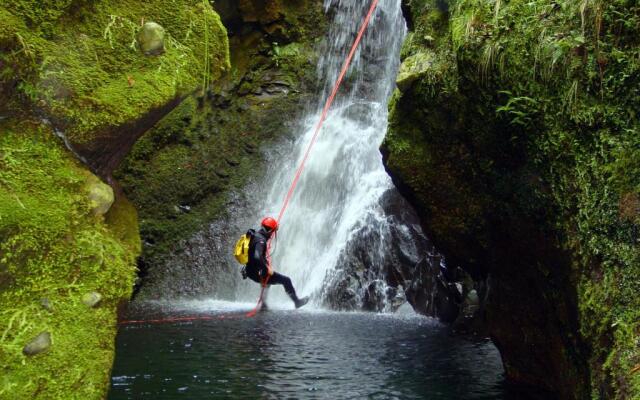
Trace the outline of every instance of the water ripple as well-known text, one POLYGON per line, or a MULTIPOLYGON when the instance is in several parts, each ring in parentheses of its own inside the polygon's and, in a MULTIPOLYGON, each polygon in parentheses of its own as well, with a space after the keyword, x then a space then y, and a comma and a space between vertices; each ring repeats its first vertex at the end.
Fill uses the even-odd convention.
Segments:
POLYGON ((427 318, 399 318, 388 315, 349 313, 271 311, 250 319, 246 318, 196 321, 190 324, 162 324, 121 327, 117 340, 117 350, 109 399, 209 399, 214 398, 237 399, 346 399, 357 398, 386 399, 502 399, 506 396, 503 384, 502 369, 498 352, 489 341, 471 341, 449 335, 446 328, 427 318))

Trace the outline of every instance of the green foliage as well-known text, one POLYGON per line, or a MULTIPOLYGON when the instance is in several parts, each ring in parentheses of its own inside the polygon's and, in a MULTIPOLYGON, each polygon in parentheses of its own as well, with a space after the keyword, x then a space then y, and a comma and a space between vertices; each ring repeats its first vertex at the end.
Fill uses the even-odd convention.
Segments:
POLYGON ((291 43, 284 46, 280 46, 277 42, 273 42, 271 54, 276 66, 279 67, 282 63, 289 62, 293 62, 300 61, 301 53, 301 48, 300 44, 296 43, 291 43))
MULTIPOLYGON (((450 251, 453 242, 461 246, 450 253, 461 255, 471 246, 456 234, 475 229, 478 243, 488 217, 477 218, 478 213, 463 209, 456 224, 458 195, 471 204, 477 200, 484 215, 521 216, 537 222, 541 229, 559 236, 561 246, 573 255, 570 268, 577 293, 576 305, 579 310, 580 335, 589 346, 590 386, 594 397, 634 398, 640 396, 640 377, 629 372, 640 363, 640 278, 640 126, 637 113, 640 107, 640 6, 628 0, 538 1, 513 0, 509 1, 460 0, 450 3, 448 25, 432 34, 438 53, 446 54, 448 45, 454 52, 455 66, 438 81, 426 73, 411 91, 395 99, 391 106, 390 129, 384 146, 389 153, 387 166, 409 186, 428 216, 427 223, 442 247, 450 251), (446 92, 439 90, 445 78, 458 83, 446 92), (465 194, 466 186, 481 183, 472 194, 465 194), (447 192, 448 199, 439 200, 438 192, 447 192), (488 194, 492 199, 483 204, 481 194, 488 194), (444 222, 443 212, 451 216, 444 222)), ((423 26, 434 12, 435 2, 413 0, 411 6, 417 26, 403 49, 403 59, 425 48, 435 48, 428 41, 416 42, 416 36, 430 28, 423 26)), ((472 254, 463 261, 473 263, 472 254)))
POLYGON ((37 398, 56 399, 80 398, 96 399, 105 397, 113 356, 116 306, 130 296, 135 274, 135 248, 128 247, 101 218, 93 215, 85 189, 86 173, 61 146, 48 128, 24 121, 21 125, 1 126, 0 147, 0 279, 0 398, 23 399, 37 398), (48 352, 30 358, 22 354, 22 348, 43 330, 51 333, 53 344, 48 352), (102 305, 92 310, 80 302, 82 295, 90 291, 97 291, 103 295, 102 305), (42 298, 48 298, 54 310, 49 312, 39 305, 42 298))
POLYGON ((524 126, 522 127, 530 126, 535 115, 538 111, 538 101, 532 98, 524 96, 516 97, 512 97, 512 93, 508 91, 501 91, 500 93, 508 96, 510 98, 505 105, 496 108, 497 115, 506 114, 509 119, 510 124, 524 126))

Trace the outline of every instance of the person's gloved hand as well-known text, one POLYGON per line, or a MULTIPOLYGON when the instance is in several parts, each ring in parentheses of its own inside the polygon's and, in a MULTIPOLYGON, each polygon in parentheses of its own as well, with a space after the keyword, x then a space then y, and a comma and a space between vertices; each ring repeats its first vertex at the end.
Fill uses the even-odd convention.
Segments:
POLYGON ((241 270, 241 274, 243 279, 247 279, 246 265, 244 266, 243 266, 241 270))

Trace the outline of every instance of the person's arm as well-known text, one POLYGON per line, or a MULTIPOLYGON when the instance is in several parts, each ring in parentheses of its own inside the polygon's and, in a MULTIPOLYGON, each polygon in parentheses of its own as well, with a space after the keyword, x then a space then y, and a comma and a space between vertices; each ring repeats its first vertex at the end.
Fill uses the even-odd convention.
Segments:
POLYGON ((254 250, 253 259, 259 261, 259 265, 258 274, 262 277, 267 275, 268 269, 266 257, 266 242, 263 240, 258 240, 255 246, 254 245, 254 250))

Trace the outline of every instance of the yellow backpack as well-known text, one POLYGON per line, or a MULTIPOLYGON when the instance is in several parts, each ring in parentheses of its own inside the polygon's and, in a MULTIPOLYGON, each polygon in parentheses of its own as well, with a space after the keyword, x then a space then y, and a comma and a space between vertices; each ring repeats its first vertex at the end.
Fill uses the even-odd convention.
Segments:
POLYGON ((251 238, 254 232, 251 228, 247 233, 241 236, 236 243, 234 251, 234 256, 237 261, 241 264, 246 265, 249 260, 249 246, 251 238))

